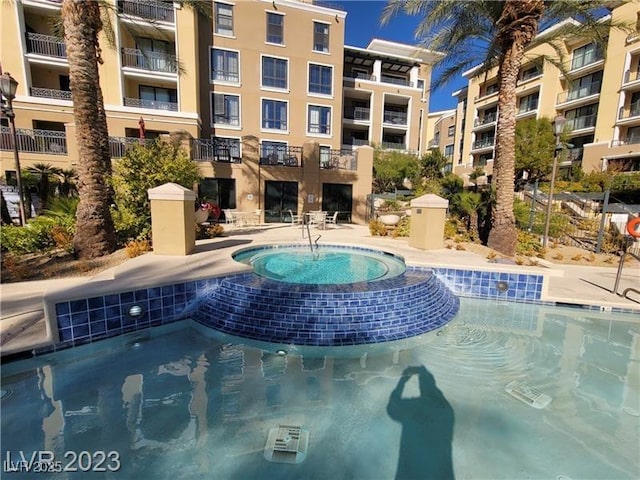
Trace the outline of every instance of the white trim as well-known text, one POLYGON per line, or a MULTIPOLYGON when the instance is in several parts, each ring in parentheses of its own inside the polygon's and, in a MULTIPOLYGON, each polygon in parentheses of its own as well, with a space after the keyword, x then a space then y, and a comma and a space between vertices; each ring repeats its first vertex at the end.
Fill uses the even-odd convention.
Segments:
POLYGON ((307 137, 326 138, 333 138, 334 131, 333 127, 334 119, 333 109, 333 105, 326 105, 315 103, 306 103, 305 120, 305 132, 307 137), (309 108, 313 106, 313 107, 328 108, 330 111, 330 121, 329 126, 330 134, 316 133, 309 132, 309 108))
POLYGON ((277 98, 265 97, 260 97, 260 131, 263 132, 275 134, 286 135, 290 135, 290 101, 277 98), (263 127, 263 100, 285 103, 287 105, 286 120, 286 124, 287 128, 284 130, 268 128, 263 127))
POLYGON ((214 45, 210 45, 209 48, 209 85, 222 85, 237 86, 241 86, 241 51, 239 50, 228 48, 221 48, 214 45), (234 82, 226 80, 216 80, 212 78, 213 69, 212 60, 212 54, 214 50, 219 50, 224 51, 233 52, 237 53, 238 57, 238 82, 234 82))
POLYGON ((334 92, 336 88, 335 83, 335 70, 334 65, 330 64, 325 64, 317 62, 311 61, 307 61, 307 96, 314 97, 330 99, 334 99, 334 92), (331 94, 324 94, 316 92, 310 92, 310 66, 312 65, 323 67, 329 67, 331 70, 331 84, 330 82, 331 90, 331 94))
POLYGON ((282 57, 274 55, 260 53, 260 63, 259 67, 260 69, 260 89, 263 90, 277 92, 284 92, 289 93, 290 87, 290 59, 287 57, 282 57), (272 58, 281 60, 285 60, 287 63, 287 78, 286 87, 282 88, 263 85, 263 59, 266 58, 272 58))
POLYGON ((294 0, 259 0, 262 2, 272 4, 275 2, 276 6, 282 6, 312 12, 319 14, 323 14, 342 19, 346 18, 347 12, 326 7, 310 4, 312 3, 305 3, 294 0))

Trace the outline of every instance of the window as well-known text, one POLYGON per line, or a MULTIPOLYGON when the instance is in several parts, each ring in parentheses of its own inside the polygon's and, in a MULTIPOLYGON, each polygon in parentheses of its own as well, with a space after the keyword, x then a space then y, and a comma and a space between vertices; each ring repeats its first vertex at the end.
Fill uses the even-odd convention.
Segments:
POLYGON ((566 120, 567 118, 566 127, 570 130, 577 130, 587 128, 594 127, 596 122, 598 104, 593 104, 567 111, 565 114, 566 120))
POLYGON ((593 74, 584 76, 574 81, 568 93, 567 100, 573 100, 596 94, 600 92, 602 76, 602 71, 593 74))
POLYGON ((640 127, 630 127, 627 131, 627 143, 630 144, 636 144, 640 143, 640 127))
POLYGON ((542 75, 542 67, 539 63, 531 66, 525 67, 521 72, 520 77, 520 81, 526 81, 539 76, 542 75))
POLYGON ((283 101, 269 100, 262 100, 262 128, 268 129, 287 130, 287 103, 283 101))
POLYGON ((288 85, 288 60, 270 57, 262 57, 262 87, 273 87, 275 88, 286 89, 288 85))
POLYGON ((332 95, 332 72, 333 68, 330 66, 326 66, 311 64, 309 66, 309 92, 326 95, 332 95))
POLYGON ((313 46, 313 50, 317 52, 329 52, 329 24, 322 23, 318 22, 314 22, 314 31, 313 46))
POLYGON ((215 2, 215 34, 227 35, 231 36, 234 34, 233 27, 233 7, 232 5, 215 2))
POLYGON ((537 108, 538 106, 539 93, 535 92, 520 99, 519 104, 518 113, 523 113, 538 109, 537 108))
POLYGON ((422 79, 418 79, 417 82, 417 88, 423 92, 424 92, 424 87, 425 81, 422 79))
POLYGON ((331 159, 331 147, 329 146, 320 146, 319 148, 320 160, 320 164, 321 168, 329 168, 330 163, 331 159))
POLYGON ((455 125, 452 125, 448 127, 448 137, 453 137, 455 133, 455 125))
POLYGON ((239 65, 238 52, 218 49, 211 49, 211 64, 212 68, 211 73, 211 80, 226 81, 228 82, 239 83, 239 65))
POLYGON ((283 44, 284 42, 283 32, 284 22, 284 17, 283 15, 267 12, 267 23, 266 42, 270 43, 279 44, 283 44))
POLYGON ((590 64, 602 59, 602 53, 597 47, 595 43, 592 43, 578 48, 573 51, 573 55, 571 67, 571 71, 590 64))
POLYGON ((630 100, 630 117, 640 116, 640 92, 634 92, 630 100))
POLYGON ((448 145, 446 145, 445 148, 444 155, 448 158, 449 158, 453 157, 454 149, 454 145, 452 144, 448 145))
POLYGON ((308 111, 308 133, 323 134, 327 135, 331 133, 331 111, 330 107, 327 107, 310 105, 308 111))
POLYGON ((283 164, 288 151, 288 147, 285 142, 263 141, 261 145, 261 155, 260 164, 268 164, 272 165, 283 164))
POLYGON ((240 126, 239 96, 235 95, 222 94, 212 93, 213 115, 213 123, 227 125, 240 126))
POLYGON ((489 85, 486 87, 486 91, 485 95, 487 95, 487 96, 495 93, 499 91, 499 87, 498 83, 494 83, 494 84, 489 85))
POLYGON ((201 200, 206 200, 216 204, 222 209, 236 209, 236 188, 234 179, 212 178, 205 178, 199 183, 198 195, 201 200))

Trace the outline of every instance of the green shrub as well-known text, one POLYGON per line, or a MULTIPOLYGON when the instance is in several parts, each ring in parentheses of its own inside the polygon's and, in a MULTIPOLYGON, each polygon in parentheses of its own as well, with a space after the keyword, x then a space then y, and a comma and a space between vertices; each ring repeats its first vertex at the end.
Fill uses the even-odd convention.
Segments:
POLYGON ((373 236, 386 236, 387 234, 387 230, 385 225, 381 222, 377 220, 372 220, 369 222, 369 226, 370 234, 373 236))
POLYGON ((0 231, 0 239, 3 251, 18 255, 29 253, 33 253, 53 248, 55 244, 51 236, 52 222, 37 221, 31 221, 25 227, 15 226, 4 226, 0 231))
POLYGON ((394 229, 392 233, 392 237, 408 237, 410 234, 411 217, 407 216, 401 218, 401 219, 394 229))
POLYGON ((545 253, 545 249, 540 242, 539 236, 523 231, 518 231, 518 242, 516 248, 516 253, 520 255, 543 257, 545 253))

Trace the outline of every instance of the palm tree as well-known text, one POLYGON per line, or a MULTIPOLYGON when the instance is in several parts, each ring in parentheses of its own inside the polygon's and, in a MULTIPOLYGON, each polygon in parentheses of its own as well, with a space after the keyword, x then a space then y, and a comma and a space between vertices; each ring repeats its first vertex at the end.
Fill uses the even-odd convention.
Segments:
POLYGON ((421 19, 415 34, 428 48, 448 54, 437 62, 445 68, 435 83, 435 87, 441 86, 456 75, 473 66, 478 66, 477 74, 486 73, 495 68, 499 78, 498 109, 493 174, 497 198, 492 207, 492 223, 487 245, 508 256, 514 256, 517 239, 517 233, 513 211, 515 176, 516 85, 519 71, 526 49, 544 43, 550 43, 558 58, 545 58, 563 71, 563 48, 559 39, 575 35, 590 38, 602 45, 612 25, 609 20, 599 21, 601 10, 608 2, 604 1, 544 0, 460 1, 456 0, 390 0, 383 11, 382 24, 399 14, 418 15, 421 19), (537 36, 540 27, 553 25, 559 26, 543 36, 537 36), (576 17, 580 22, 562 22, 576 17))
POLYGON ((89 259, 105 255, 114 251, 116 247, 116 235, 110 211, 112 197, 108 179, 111 173, 111 162, 108 145, 108 133, 102 93, 99 80, 98 65, 101 61, 98 35, 102 27, 100 4, 94 0, 63 0, 61 9, 70 79, 70 86, 73 97, 74 118, 76 126, 76 140, 79 152, 78 171, 78 184, 79 202, 76 215, 76 232, 74 238, 74 249, 78 258, 89 259))
POLYGON ((50 164, 38 162, 27 168, 29 172, 39 176, 38 192, 40 197, 40 208, 41 210, 47 207, 48 198, 51 190, 50 181, 50 177, 53 175, 58 175, 61 171, 61 169, 50 164))
POLYGON ((61 169, 57 174, 60 178, 60 183, 59 187, 60 195, 64 197, 69 197, 73 194, 77 193, 77 189, 75 185, 75 181, 77 178, 77 172, 72 168, 70 169, 61 169))

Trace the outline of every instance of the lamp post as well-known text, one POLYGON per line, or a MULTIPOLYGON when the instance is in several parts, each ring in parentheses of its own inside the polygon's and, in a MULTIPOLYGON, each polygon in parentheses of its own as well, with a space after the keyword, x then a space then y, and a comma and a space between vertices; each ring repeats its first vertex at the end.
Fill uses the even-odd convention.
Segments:
POLYGON ((0 75, 0 92, 7 101, 7 106, 2 108, 4 112, 9 119, 13 144, 19 202, 19 211, 20 223, 22 226, 26 225, 26 218, 23 193, 21 171, 18 148, 17 135, 15 125, 15 114, 12 103, 16 93, 18 83, 8 72, 0 75))
POLYGON ((558 114, 553 122, 554 128, 554 134, 556 138, 556 143, 554 152, 552 172, 549 193, 547 203, 544 232, 543 243, 543 248, 546 248, 548 243, 548 237, 551 213, 553 198, 553 194, 555 182, 556 171, 558 156, 562 149, 562 145, 560 139, 560 137, 563 131, 566 120, 562 114, 558 114))

